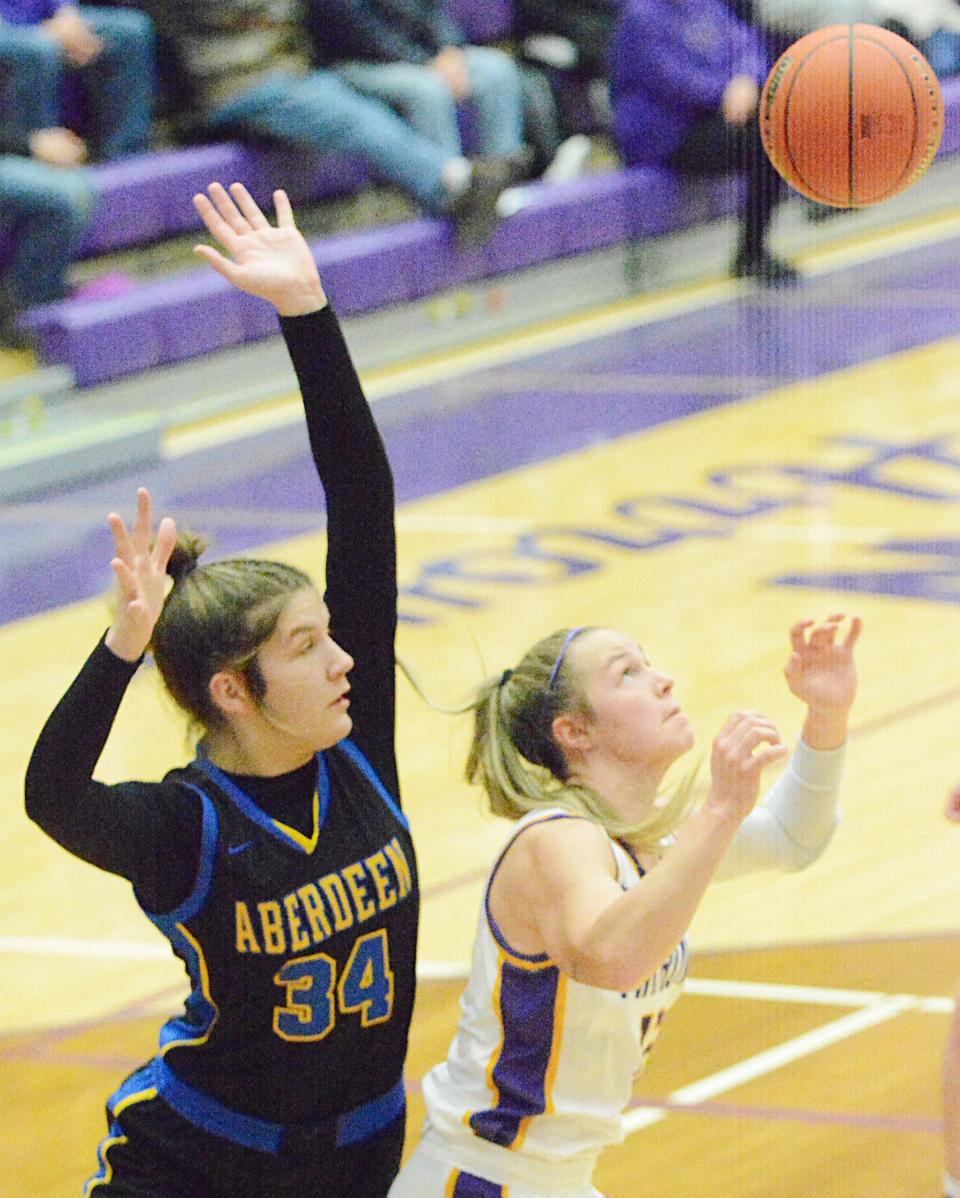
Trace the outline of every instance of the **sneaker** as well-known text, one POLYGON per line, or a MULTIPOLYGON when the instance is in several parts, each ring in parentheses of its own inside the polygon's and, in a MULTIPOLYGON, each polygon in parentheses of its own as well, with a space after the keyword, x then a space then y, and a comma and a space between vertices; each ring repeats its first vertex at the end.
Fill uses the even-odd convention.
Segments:
POLYGON ((561 143, 549 165, 543 173, 542 182, 549 184, 558 184, 580 177, 583 173, 592 149, 591 138, 581 133, 568 138, 561 143))
POLYGON ((731 272, 734 277, 754 279, 765 286, 789 286, 797 283, 801 277, 798 269, 788 262, 775 256, 764 250, 754 255, 748 255, 741 249, 737 254, 732 265, 731 272))

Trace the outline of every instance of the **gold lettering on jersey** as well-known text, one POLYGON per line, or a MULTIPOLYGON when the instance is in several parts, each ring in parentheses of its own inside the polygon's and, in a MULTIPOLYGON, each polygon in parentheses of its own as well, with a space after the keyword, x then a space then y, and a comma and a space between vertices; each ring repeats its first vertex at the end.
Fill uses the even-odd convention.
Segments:
POLYGON ((319 880, 319 884, 327 899, 333 915, 334 929, 340 931, 350 927, 354 920, 353 914, 343 882, 338 874, 329 874, 319 880))
POLYGON ((297 907, 297 894, 287 894, 283 900, 283 904, 290 933, 290 943, 291 951, 297 952, 311 945, 311 940, 304 930, 297 907))
POLYGON ((357 862, 346 867, 342 872, 343 877, 353 898, 356 911, 361 922, 373 917, 377 912, 376 906, 371 902, 368 891, 365 885, 365 875, 362 863, 357 862))
POLYGON ((386 910, 397 902, 397 894, 390 877, 386 872, 388 868, 387 858, 382 849, 364 860, 364 864, 371 876, 376 890, 379 910, 386 910))
POLYGON ((287 951, 285 934, 280 904, 272 900, 258 902, 265 949, 268 954, 283 954, 287 951))
POLYGON ((250 914, 245 902, 237 901, 235 905, 236 939, 236 952, 241 953, 247 952, 254 953, 260 953, 261 949, 256 937, 250 914))
POLYGON ((411 870, 398 840, 395 838, 385 846, 385 851, 393 866, 396 874, 400 892, 399 897, 404 898, 412 890, 412 875, 411 870))
POLYGON ((315 884, 309 883, 301 887, 296 892, 302 902, 311 931, 312 938, 314 943, 320 943, 332 934, 331 929, 324 910, 322 898, 319 890, 315 884))
POLYGON ((393 907, 413 891, 412 868, 397 837, 373 854, 306 884, 278 898, 258 901, 255 914, 251 915, 253 904, 242 900, 235 900, 235 946, 238 953, 277 955, 301 951, 393 907))

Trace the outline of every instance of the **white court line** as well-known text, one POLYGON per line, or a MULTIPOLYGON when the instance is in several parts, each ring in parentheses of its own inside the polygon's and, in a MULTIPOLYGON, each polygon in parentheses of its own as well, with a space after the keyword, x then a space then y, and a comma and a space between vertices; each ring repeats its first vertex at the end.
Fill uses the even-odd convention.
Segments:
MULTIPOLYGON (((890 1020, 916 1006, 916 1000, 908 996, 893 996, 785 1042, 671 1093, 667 1101, 674 1105, 694 1105, 716 1097, 732 1089, 771 1073, 785 1066, 870 1028, 890 1020)), ((664 1119, 671 1112, 665 1107, 644 1107, 626 1112, 624 1119, 625 1131, 627 1135, 650 1126, 664 1119)))
MULTIPOLYGON (((893 1000, 906 1002, 908 1006, 925 1012, 950 1014, 955 1000, 946 996, 892 995, 882 992, 788 984, 764 983, 694 977, 686 980, 683 987, 686 993, 710 997, 857 1007, 871 1007, 893 1000)), ((163 942, 156 943, 32 936, 0 936, 0 955, 13 955, 141 960, 173 960, 169 947, 163 942)), ((421 961, 418 966, 418 979, 422 981, 465 981, 469 971, 467 966, 459 962, 443 962, 421 961)))
POLYGON ((163 943, 153 944, 134 942, 58 938, 54 937, 0 936, 0 954, 44 956, 58 956, 138 960, 159 959, 172 959, 169 947, 163 943))

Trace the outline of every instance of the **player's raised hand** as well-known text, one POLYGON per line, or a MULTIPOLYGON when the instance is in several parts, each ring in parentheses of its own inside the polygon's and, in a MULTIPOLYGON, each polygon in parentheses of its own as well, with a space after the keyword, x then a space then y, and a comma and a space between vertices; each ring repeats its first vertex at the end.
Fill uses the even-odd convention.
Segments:
POLYGON ((822 713, 846 713, 852 705, 857 689, 857 673, 853 651, 862 630, 862 620, 856 616, 851 617, 846 635, 839 635, 846 615, 837 613, 818 623, 812 620, 800 621, 789 630, 792 651, 784 671, 789 690, 812 709, 822 713))
POLYGON ((210 183, 207 195, 196 194, 193 202, 209 232, 222 247, 225 253, 207 245, 197 245, 193 250, 238 289, 266 300, 274 305, 281 316, 305 315, 325 307, 327 301, 310 248, 296 226, 288 197, 281 189, 273 193, 278 225, 272 227, 243 184, 233 183, 228 192, 220 183, 210 183))
POLYGON ((765 767, 784 758, 788 752, 774 724, 759 713, 748 711, 739 711, 730 716, 713 743, 711 753, 711 784, 706 803, 740 820, 744 819, 755 806, 759 793, 761 773, 765 767))
POLYGON ((151 495, 145 487, 138 490, 136 521, 130 529, 116 512, 107 517, 114 537, 116 555, 111 563, 117 580, 119 596, 116 616, 106 636, 107 647, 119 657, 131 661, 139 659, 149 645, 153 630, 162 609, 168 586, 167 565, 176 542, 177 532, 174 520, 167 516, 161 521, 154 540, 151 495))

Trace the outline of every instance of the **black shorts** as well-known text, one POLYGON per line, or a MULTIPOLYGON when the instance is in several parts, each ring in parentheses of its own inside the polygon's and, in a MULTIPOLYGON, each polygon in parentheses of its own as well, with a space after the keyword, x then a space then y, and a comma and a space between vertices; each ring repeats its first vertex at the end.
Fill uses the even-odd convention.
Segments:
POLYGON ((384 1198, 400 1167, 406 1119, 402 1111, 391 1123, 376 1134, 350 1146, 338 1147, 325 1140, 299 1143, 278 1156, 238 1144, 199 1129, 157 1097, 137 1102, 108 1117, 110 1133, 99 1147, 97 1175, 88 1182, 84 1194, 94 1198, 384 1198))

